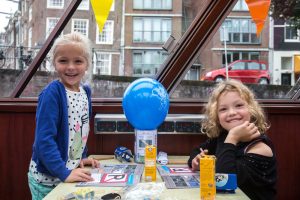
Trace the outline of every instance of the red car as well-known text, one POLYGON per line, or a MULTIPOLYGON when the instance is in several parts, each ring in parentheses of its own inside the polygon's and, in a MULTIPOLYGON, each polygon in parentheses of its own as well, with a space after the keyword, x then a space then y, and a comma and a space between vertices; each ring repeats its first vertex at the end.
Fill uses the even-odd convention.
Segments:
MULTIPOLYGON (((236 60, 228 65, 228 77, 233 79, 237 79, 245 83, 269 84, 270 82, 270 75, 268 70, 268 66, 265 62, 252 60, 236 60)), ((225 65, 223 68, 211 71, 206 73, 204 78, 202 79, 204 80, 220 82, 226 79, 226 70, 225 65)))

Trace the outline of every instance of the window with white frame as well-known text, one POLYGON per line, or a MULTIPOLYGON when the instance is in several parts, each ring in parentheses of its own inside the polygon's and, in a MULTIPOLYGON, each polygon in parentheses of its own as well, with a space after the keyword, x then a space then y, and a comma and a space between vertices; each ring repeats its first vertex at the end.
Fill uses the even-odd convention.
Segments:
POLYGON ((47 0, 47 8, 59 8, 60 9, 64 7, 64 0, 47 0))
POLYGON ((133 8, 136 9, 144 9, 153 10, 151 9, 160 10, 171 10, 172 8, 172 0, 134 0, 133 4, 133 8))
POLYGON ((78 10, 89 10, 89 0, 82 0, 79 6, 78 5, 78 10))
POLYGON ((59 20, 59 18, 49 18, 51 17, 47 18, 46 25, 46 38, 48 37, 56 25, 59 20))
POLYGON ((285 42, 300 42, 300 38, 299 36, 300 34, 300 30, 294 27, 289 24, 285 24, 285 42))
POLYGON ((88 37, 88 24, 89 20, 87 19, 72 19, 72 32, 79 32, 88 37))
POLYGON ((247 5, 245 1, 246 0, 238 0, 236 4, 233 9, 233 11, 248 11, 249 10, 247 5))
POLYGON ((111 73, 111 60, 112 54, 108 53, 98 52, 96 52, 96 57, 95 66, 93 70, 93 74, 110 75, 111 73))
POLYGON ((260 38, 257 38, 256 33, 256 26, 249 17, 249 19, 239 19, 227 18, 223 24, 221 28, 225 27, 226 28, 228 33, 229 39, 228 43, 247 44, 260 44, 261 42, 260 38))
POLYGON ((166 58, 167 57, 167 53, 165 51, 157 50, 148 50, 142 51, 137 50, 133 51, 133 75, 136 76, 151 76, 156 74, 160 66, 166 58))
POLYGON ((147 17, 135 17, 133 21, 133 42, 157 42, 162 43, 166 41, 169 37, 171 34, 172 27, 171 26, 172 22, 171 18, 147 17))
POLYGON ((111 20, 107 20, 103 28, 102 33, 99 32, 99 27, 97 26, 96 43, 99 44, 113 44, 114 30, 114 21, 111 20))

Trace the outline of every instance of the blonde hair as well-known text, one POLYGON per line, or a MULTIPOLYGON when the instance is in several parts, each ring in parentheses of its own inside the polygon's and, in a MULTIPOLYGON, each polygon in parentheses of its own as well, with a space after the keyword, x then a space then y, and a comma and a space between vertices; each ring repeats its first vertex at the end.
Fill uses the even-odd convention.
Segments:
POLYGON ((256 100, 254 95, 252 91, 246 86, 240 82, 235 80, 230 80, 221 82, 216 86, 211 95, 206 106, 205 105, 204 111, 206 118, 202 122, 202 132, 207 134, 209 138, 214 138, 219 136, 220 132, 224 130, 221 126, 218 117, 218 101, 221 95, 225 92, 237 92, 243 100, 247 102, 247 104, 251 117, 251 123, 255 124, 260 132, 261 133, 265 133, 269 126, 267 122, 266 123, 266 118, 263 110, 256 100))
MULTIPOLYGON (((66 45, 74 45, 74 47, 77 47, 81 49, 82 51, 83 57, 87 60, 88 66, 87 65, 88 70, 88 74, 92 75, 91 71, 92 69, 92 52, 91 43, 89 39, 85 36, 82 34, 78 32, 75 32, 67 34, 61 36, 56 39, 52 47, 50 54, 51 61, 54 67, 55 65, 55 59, 57 56, 58 50, 57 52, 58 47, 66 45)), ((85 79, 88 79, 92 77, 90 77, 85 77, 85 79)))

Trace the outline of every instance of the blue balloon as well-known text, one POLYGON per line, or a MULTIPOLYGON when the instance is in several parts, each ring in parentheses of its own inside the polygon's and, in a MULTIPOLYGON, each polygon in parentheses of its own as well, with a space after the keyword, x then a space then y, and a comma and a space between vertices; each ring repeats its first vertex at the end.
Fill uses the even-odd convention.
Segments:
POLYGON ((168 113, 169 107, 169 97, 167 92, 165 88, 157 81, 153 79, 149 78, 140 78, 131 83, 124 92, 122 104, 124 113, 127 119, 134 128, 140 130, 152 130, 157 129, 159 125, 163 122, 168 113))

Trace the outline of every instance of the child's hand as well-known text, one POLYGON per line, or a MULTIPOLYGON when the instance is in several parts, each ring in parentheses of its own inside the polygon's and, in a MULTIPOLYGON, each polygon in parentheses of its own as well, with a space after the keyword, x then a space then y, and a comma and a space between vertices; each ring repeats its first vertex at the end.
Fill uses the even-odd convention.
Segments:
POLYGON ((199 172, 199 166, 200 158, 207 154, 208 154, 208 150, 207 149, 203 150, 200 148, 201 151, 200 154, 197 155, 192 161, 192 170, 196 171, 197 169, 199 172))
POLYGON ((89 165, 93 167, 91 168, 96 168, 100 167, 100 165, 99 161, 96 160, 92 158, 85 158, 81 160, 80 163, 80 167, 83 168, 85 167, 83 166, 89 165))
POLYGON ((92 179, 91 174, 89 170, 88 169, 76 168, 77 169, 73 169, 70 174, 65 181, 65 182, 69 183, 74 182, 82 182, 93 181, 93 177, 92 179))
POLYGON ((235 127, 230 130, 225 141, 225 143, 231 143, 236 144, 239 142, 247 142, 252 140, 260 136, 260 133, 254 123, 251 123, 247 121, 244 122, 244 123, 235 127))

